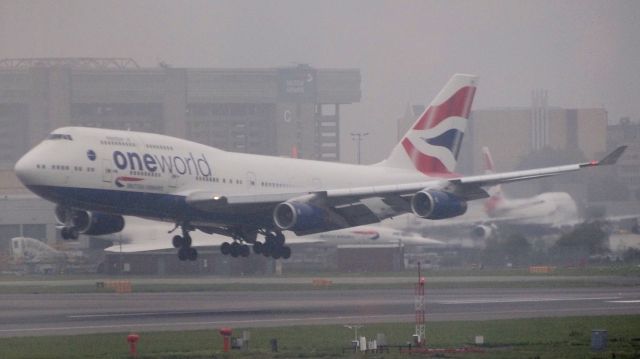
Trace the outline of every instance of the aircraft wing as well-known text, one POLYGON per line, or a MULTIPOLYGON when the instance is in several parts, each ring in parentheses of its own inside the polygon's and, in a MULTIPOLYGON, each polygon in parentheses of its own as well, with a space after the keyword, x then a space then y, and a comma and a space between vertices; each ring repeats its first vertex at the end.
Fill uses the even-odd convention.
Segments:
POLYGON ((299 235, 309 234, 374 223, 404 213, 411 212, 410 199, 416 192, 427 189, 434 189, 453 194, 466 201, 489 197, 483 187, 552 176, 565 173, 577 171, 583 168, 614 164, 626 149, 626 146, 620 146, 601 160, 561 166, 455 178, 439 178, 422 182, 388 185, 347 188, 313 192, 264 194, 265 195, 243 194, 223 196, 209 191, 198 191, 190 193, 185 201, 195 208, 205 211, 223 211, 247 215, 247 211, 261 217, 270 222, 274 207, 283 202, 294 202, 310 204, 322 211, 327 220, 325 226, 307 230, 293 231, 299 235))

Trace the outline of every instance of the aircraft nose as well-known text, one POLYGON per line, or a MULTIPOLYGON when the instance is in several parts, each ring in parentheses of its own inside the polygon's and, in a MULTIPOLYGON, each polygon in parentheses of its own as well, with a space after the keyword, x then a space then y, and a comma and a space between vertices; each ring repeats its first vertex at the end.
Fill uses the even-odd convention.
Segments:
POLYGON ((33 151, 31 151, 21 157, 16 163, 14 167, 14 172, 20 181, 26 186, 27 186, 33 182, 35 174, 37 168, 33 158, 33 151))

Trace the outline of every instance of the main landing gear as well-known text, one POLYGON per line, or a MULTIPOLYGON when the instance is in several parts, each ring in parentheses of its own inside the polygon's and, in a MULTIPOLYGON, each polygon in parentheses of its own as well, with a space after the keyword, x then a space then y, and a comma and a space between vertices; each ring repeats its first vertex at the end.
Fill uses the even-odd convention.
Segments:
POLYGON ((284 235, 280 232, 267 232, 265 235, 265 243, 257 242, 255 243, 253 248, 255 254, 261 254, 267 257, 271 257, 275 259, 281 258, 286 259, 290 258, 291 254, 291 250, 289 246, 285 246, 285 239, 284 235))
POLYGON ((220 250, 223 255, 230 255, 235 258, 240 257, 248 257, 250 254, 249 246, 245 242, 253 243, 253 250, 255 254, 261 254, 267 257, 271 257, 275 259, 281 258, 286 259, 290 258, 291 254, 291 249, 287 246, 285 246, 285 236, 280 232, 264 232, 265 239, 264 243, 254 239, 250 242, 244 236, 240 235, 233 236, 234 241, 230 243, 226 242, 221 245, 220 250))
POLYGON ((250 253, 249 245, 245 244, 241 244, 238 240, 231 243, 225 242, 221 245, 220 250, 223 255, 230 255, 235 258, 240 257, 248 257, 250 253))
MULTIPOLYGON (((184 261, 188 260, 193 261, 197 260, 198 253, 195 248, 191 247, 192 243, 192 239, 189 233, 191 230, 187 224, 181 224, 182 236, 178 235, 175 235, 172 240, 173 247, 178 249, 178 256, 179 260, 184 261)), ((175 226, 177 227, 168 233, 170 233, 177 229, 178 225, 175 226)))

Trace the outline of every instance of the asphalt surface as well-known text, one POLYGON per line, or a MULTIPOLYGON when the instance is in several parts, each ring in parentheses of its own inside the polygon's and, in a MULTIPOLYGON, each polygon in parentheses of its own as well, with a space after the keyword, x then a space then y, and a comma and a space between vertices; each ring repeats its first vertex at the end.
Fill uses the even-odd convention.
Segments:
MULTIPOLYGON (((301 291, 258 291, 144 293, 48 294, 0 294, 0 337, 20 336, 65 335, 110 332, 204 329, 216 329, 226 325, 234 328, 320 324, 338 324, 388 322, 410 322, 414 320, 415 297, 413 291, 405 289, 357 290, 316 289, 301 291)), ((640 314, 640 287, 626 287, 547 289, 538 288, 528 289, 429 289, 426 294, 427 321, 480 320, 537 317, 556 317, 582 315, 640 314)))

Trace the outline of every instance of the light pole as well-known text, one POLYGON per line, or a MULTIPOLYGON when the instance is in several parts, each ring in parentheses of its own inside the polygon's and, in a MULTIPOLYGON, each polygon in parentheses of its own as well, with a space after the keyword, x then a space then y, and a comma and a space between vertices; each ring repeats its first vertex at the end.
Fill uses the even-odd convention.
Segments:
POLYGON ((361 165, 361 143, 364 137, 365 137, 370 133, 366 132, 365 133, 357 132, 351 132, 352 140, 357 141, 357 163, 361 165))

